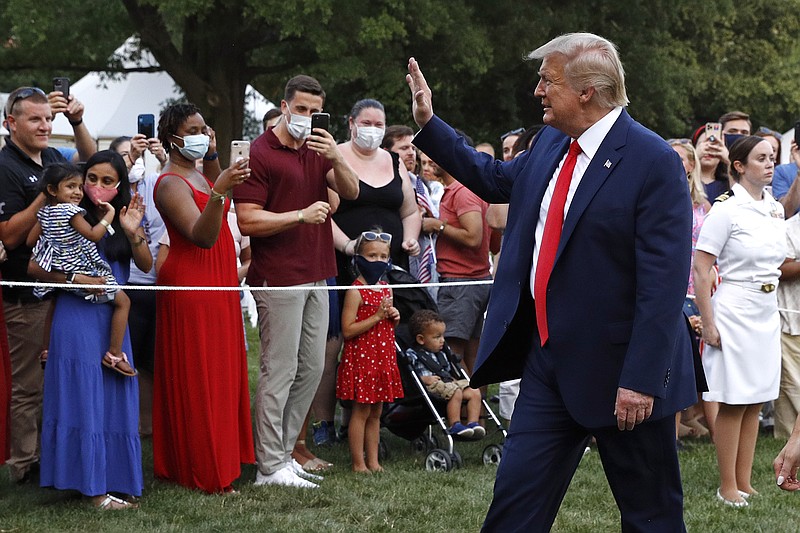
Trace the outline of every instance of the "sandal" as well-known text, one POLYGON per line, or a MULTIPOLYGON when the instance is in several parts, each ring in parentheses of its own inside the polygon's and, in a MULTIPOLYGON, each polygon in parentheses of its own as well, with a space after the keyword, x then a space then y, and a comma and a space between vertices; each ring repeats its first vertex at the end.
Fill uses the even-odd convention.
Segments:
POLYGON ((112 510, 138 509, 138 505, 130 503, 126 501, 108 494, 106 494, 104 499, 98 504, 94 504, 95 508, 105 511, 112 510))
POLYGON ((326 471, 333 467, 333 464, 322 459, 317 457, 301 465, 303 469, 307 472, 317 472, 326 471))
POLYGON ((233 485, 229 485, 225 487, 224 487, 221 492, 220 494, 223 496, 236 496, 240 495, 240 493, 233 485))
POLYGON ((316 472, 328 470, 333 466, 333 464, 317 457, 307 448, 305 439, 298 439, 292 453, 292 458, 300 464, 302 469, 307 472, 316 472))
POLYGON ((682 423, 694 431, 693 437, 698 438, 707 437, 710 433, 708 429, 697 419, 699 418, 695 418, 682 423))
POLYGON ((111 352, 107 352, 102 360, 102 365, 128 377, 135 377, 139 373, 130 366, 127 356, 124 352, 120 352, 120 356, 114 356, 111 352))

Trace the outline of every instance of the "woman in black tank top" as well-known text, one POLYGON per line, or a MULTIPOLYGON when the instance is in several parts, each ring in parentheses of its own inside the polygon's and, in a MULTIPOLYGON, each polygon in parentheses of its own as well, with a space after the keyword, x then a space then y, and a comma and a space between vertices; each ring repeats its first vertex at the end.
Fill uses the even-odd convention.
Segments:
POLYGON ((344 156, 359 175, 360 195, 354 200, 340 200, 332 197, 334 232, 334 242, 337 249, 338 285, 350 285, 354 279, 351 264, 354 240, 363 232, 378 227, 393 236, 391 247, 391 258, 393 263, 408 270, 408 256, 419 254, 418 238, 421 222, 413 189, 407 174, 397 155, 380 149, 385 127, 385 116, 382 105, 374 100, 361 100, 354 106, 349 118, 351 140, 340 147, 344 156))

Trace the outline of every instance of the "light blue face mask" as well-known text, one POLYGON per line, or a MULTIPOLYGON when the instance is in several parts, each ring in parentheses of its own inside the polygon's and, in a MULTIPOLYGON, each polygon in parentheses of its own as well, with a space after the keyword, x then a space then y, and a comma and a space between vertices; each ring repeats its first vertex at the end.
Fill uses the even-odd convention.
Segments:
POLYGON ((190 135, 183 137, 172 135, 175 137, 183 140, 184 145, 182 148, 172 143, 185 158, 193 161, 202 158, 207 153, 210 142, 210 137, 205 134, 199 134, 195 135, 190 135))

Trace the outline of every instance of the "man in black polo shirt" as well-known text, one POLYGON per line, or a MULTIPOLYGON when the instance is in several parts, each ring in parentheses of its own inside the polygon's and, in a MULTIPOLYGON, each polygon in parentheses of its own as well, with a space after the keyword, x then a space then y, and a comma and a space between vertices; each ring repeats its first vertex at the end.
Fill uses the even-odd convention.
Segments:
MULTIPOLYGON (((38 183, 46 165, 65 160, 57 150, 48 146, 54 113, 63 112, 73 127, 77 146, 83 161, 97 149, 82 120, 84 106, 71 95, 68 100, 59 92, 47 95, 38 88, 24 87, 11 92, 5 107, 6 128, 10 131, 10 139, 0 152, 0 238, 8 252, 8 259, 1 267, 3 280, 32 281, 27 275, 27 266, 31 253, 24 241, 36 221, 36 214, 45 202, 38 183)), ((34 297, 31 288, 4 287, 2 292, 9 344, 12 371, 11 426, 11 456, 8 462, 12 478, 19 482, 28 481, 38 466, 38 447, 43 375, 38 358, 43 349, 43 337, 47 304, 34 297)))

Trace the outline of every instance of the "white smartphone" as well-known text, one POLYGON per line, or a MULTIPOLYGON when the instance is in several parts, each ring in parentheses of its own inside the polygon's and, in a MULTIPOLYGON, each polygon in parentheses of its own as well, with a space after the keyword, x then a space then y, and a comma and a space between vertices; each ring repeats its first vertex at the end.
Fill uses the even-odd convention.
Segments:
POLYGON ((705 130, 706 136, 710 143, 719 142, 722 136, 722 124, 717 122, 710 122, 706 123, 705 130))
POLYGON ((231 154, 230 159, 232 163, 238 162, 239 160, 249 158, 250 152, 250 142, 243 140, 233 140, 231 143, 231 154))

